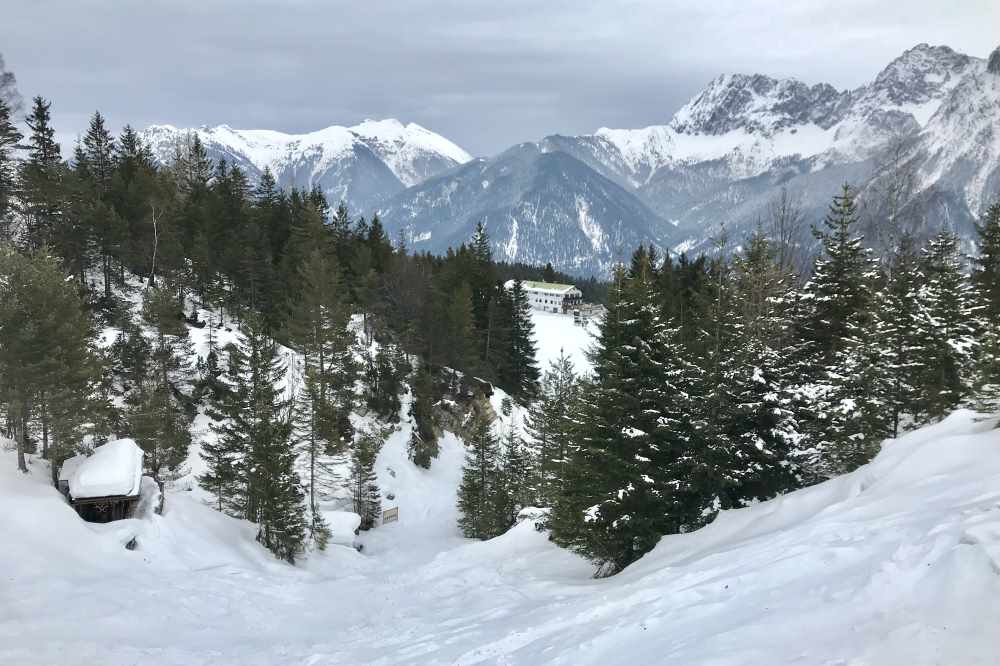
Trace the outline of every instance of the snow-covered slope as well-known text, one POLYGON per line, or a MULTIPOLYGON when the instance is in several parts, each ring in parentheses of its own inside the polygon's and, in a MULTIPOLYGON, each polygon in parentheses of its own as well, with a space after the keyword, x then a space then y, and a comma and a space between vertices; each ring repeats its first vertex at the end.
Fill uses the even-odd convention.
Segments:
POLYGON ((469 154, 449 140, 414 123, 404 124, 394 119, 365 121, 352 127, 333 126, 305 134, 289 134, 268 130, 240 130, 224 125, 194 129, 181 129, 167 125, 154 125, 143 131, 143 138, 150 143, 158 160, 167 164, 173 159, 177 145, 191 132, 197 133, 212 157, 239 165, 256 178, 266 168, 270 168, 281 186, 307 188, 319 185, 333 204, 343 200, 360 212, 370 213, 369 208, 385 197, 471 159, 469 154))
POLYGON ((21 664, 317 664, 575 664, 660 663, 765 666, 789 664, 992 665, 1000 653, 1000 435, 995 422, 961 411, 943 422, 887 443, 875 461, 850 475, 746 509, 723 513, 712 525, 695 533, 664 538, 654 551, 616 577, 593 581, 589 565, 550 544, 528 521, 489 543, 463 541, 454 529, 454 488, 461 459, 461 445, 446 438, 442 455, 430 472, 407 467, 401 438, 391 440, 379 460, 380 485, 393 488, 402 503, 399 522, 377 528, 366 540, 364 555, 339 546, 294 568, 275 561, 253 541, 252 526, 220 515, 182 491, 170 494, 167 513, 103 526, 83 524, 47 483, 45 464, 33 460, 29 477, 17 475, 10 452, 0 452, 0 599, 0 663, 21 664), (138 550, 127 551, 122 539, 137 533, 138 550))

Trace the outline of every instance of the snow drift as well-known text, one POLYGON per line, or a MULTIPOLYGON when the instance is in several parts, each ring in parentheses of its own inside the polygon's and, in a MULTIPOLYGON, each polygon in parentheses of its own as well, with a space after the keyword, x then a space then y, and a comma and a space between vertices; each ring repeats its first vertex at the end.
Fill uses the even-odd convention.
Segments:
POLYGON ((183 491, 169 495, 166 514, 125 521, 138 535, 139 549, 129 552, 104 527, 82 523, 55 490, 46 486, 47 470, 36 460, 28 477, 16 474, 11 454, 0 452, 0 664, 368 664, 593 664, 648 663, 733 665, 820 664, 996 664, 1000 658, 1000 432, 996 421, 960 411, 943 422, 887 442, 877 459, 855 473, 742 510, 726 512, 701 532, 667 537, 647 556, 614 578, 594 581, 590 565, 550 544, 529 519, 491 542, 462 541, 455 530, 453 501, 462 444, 451 437, 429 472, 408 466, 402 433, 392 436, 379 460, 380 484, 401 499, 400 521, 361 536, 372 545, 363 554, 337 545, 294 568, 275 561, 253 541, 253 526, 222 516, 183 491))

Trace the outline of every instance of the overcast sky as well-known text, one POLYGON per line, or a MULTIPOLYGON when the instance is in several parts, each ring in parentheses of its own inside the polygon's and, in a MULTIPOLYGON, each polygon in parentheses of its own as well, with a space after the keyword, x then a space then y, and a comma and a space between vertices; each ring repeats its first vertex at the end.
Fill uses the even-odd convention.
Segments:
POLYGON ((0 50, 26 98, 39 93, 53 101, 53 115, 63 141, 77 135, 94 109, 100 109, 114 125, 164 123, 185 126, 226 123, 238 128, 265 128, 296 132, 384 117, 416 122, 447 136, 475 154, 489 154, 513 144, 553 133, 588 133, 602 126, 639 127, 667 122, 673 112, 712 78, 721 72, 758 72, 851 88, 865 82, 902 51, 918 43, 944 44, 982 58, 1000 43, 1000 3, 996 0, 692 0, 491 0, 228 0, 19 0, 5 4, 0 29, 0 50))

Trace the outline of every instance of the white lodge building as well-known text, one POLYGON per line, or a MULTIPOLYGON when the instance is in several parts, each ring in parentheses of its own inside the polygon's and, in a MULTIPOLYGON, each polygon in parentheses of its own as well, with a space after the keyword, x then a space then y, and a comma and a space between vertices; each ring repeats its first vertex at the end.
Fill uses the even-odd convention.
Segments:
MULTIPOLYGON (((582 292, 573 285, 530 281, 523 281, 522 286, 532 308, 546 312, 563 313, 568 313, 579 306, 582 302, 582 292)), ((508 290, 513 288, 514 281, 510 280, 504 285, 508 290)))

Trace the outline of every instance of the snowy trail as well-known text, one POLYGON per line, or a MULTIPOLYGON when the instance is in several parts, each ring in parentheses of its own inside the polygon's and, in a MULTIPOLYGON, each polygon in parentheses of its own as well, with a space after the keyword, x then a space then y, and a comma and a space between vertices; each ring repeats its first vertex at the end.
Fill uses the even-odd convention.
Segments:
POLYGON ((169 515, 129 523, 140 532, 140 550, 124 551, 114 530, 96 530, 80 522, 44 480, 40 463, 30 478, 17 477, 8 453, 0 455, 0 656, 1 664, 629 664, 997 664, 1000 654, 1000 432, 962 412, 944 422, 888 443, 875 462, 851 475, 744 510, 728 512, 703 531, 664 539, 647 557, 612 579, 592 580, 589 565, 553 546, 527 522, 484 544, 462 540, 454 527, 454 490, 462 453, 460 442, 449 436, 430 472, 404 466, 405 437, 395 434, 380 456, 380 483, 398 493, 402 520, 364 536, 364 555, 340 546, 295 568, 278 563, 253 542, 253 528, 201 506, 188 492, 171 494, 169 515))

